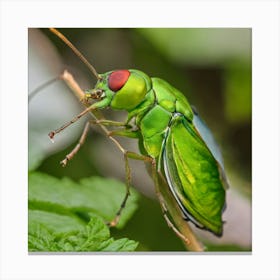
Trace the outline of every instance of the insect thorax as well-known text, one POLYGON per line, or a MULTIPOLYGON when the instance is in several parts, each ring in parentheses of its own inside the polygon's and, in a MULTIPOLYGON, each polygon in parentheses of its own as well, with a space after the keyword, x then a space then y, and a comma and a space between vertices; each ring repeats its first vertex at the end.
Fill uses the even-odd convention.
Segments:
POLYGON ((148 154, 156 159, 159 156, 168 127, 174 114, 181 114, 191 121, 193 117, 193 114, 190 106, 183 94, 163 80, 156 78, 152 78, 152 89, 146 94, 146 98, 139 106, 129 113, 129 117, 135 116, 136 120, 136 124, 139 128, 143 137, 143 144, 148 154))

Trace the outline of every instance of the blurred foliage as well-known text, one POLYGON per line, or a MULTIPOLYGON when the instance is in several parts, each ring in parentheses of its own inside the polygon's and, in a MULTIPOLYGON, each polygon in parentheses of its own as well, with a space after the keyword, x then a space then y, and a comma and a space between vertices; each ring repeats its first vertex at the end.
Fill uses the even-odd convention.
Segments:
MULTIPOLYGON (((109 221, 113 219, 120 206, 120 202, 124 196, 126 188, 124 184, 112 179, 108 179, 97 177, 84 178, 77 183, 66 177, 67 178, 58 179, 43 173, 35 172, 31 172, 29 175, 29 193, 28 197, 29 201, 29 209, 45 210, 57 213, 66 213, 79 215, 79 213, 82 213, 83 217, 90 217, 92 213, 96 214, 104 218, 104 221, 109 221)), ((132 189, 130 198, 123 212, 117 227, 121 229, 134 213, 137 207, 137 193, 132 189)))
MULTIPOLYGON (((222 149, 226 168, 230 176, 231 181, 238 182, 238 187, 250 197, 251 193, 251 123, 252 109, 251 66, 251 30, 244 28, 181 28, 177 29, 155 28, 143 28, 139 29, 127 28, 97 28, 95 29, 60 29, 89 60, 100 73, 114 69, 133 68, 141 70, 152 76, 161 77, 183 92, 191 104, 194 104, 213 132, 222 149)), ((49 174, 58 178, 67 177, 74 180, 73 184, 84 178, 94 176, 116 177, 124 181, 123 161, 120 153, 112 154, 111 149, 112 142, 104 141, 104 137, 94 131, 89 137, 82 149, 66 168, 59 168, 59 162, 75 145, 72 140, 72 145, 66 144, 57 152, 48 152, 32 165, 32 169, 49 174)), ((111 233, 116 239, 125 236, 140 242, 136 250, 143 251, 177 251, 184 250, 181 242, 167 226, 161 214, 160 207, 155 200, 138 195, 138 209, 123 229, 112 229, 111 233)), ((62 58, 61 71, 65 68, 72 72, 82 88, 90 88, 94 86, 95 80, 83 64, 64 43, 45 29, 40 30, 51 40, 51 44, 57 49, 62 58)), ((229 244, 223 247, 209 243, 208 250, 229 251, 241 251, 245 248, 229 244)), ((134 180, 134 186, 147 185, 145 178, 149 174, 140 172, 137 166, 133 171, 133 179, 139 173, 140 180, 134 180)), ((56 128, 70 119, 65 117, 58 119, 56 125, 42 123, 45 136, 52 129, 56 128)), ((109 199, 113 198, 110 187, 105 196, 97 200, 101 208, 107 205, 109 199)), ((106 117, 113 119, 124 119, 124 115, 106 110, 106 117)), ((94 195, 99 196, 96 189, 95 194, 86 201, 87 208, 95 203, 94 195)), ((72 193, 79 196, 75 190, 80 187, 75 186, 69 189, 69 198, 72 193)), ((49 110, 49 115, 53 115, 54 110, 49 106, 45 106, 41 111, 49 110)), ((122 202, 122 197, 115 193, 114 201, 122 202)), ((32 154, 33 141, 30 136, 29 154, 32 154)), ((66 110, 70 107, 64 103, 60 105, 61 110, 66 110)), ((47 59, 42 65, 53 64, 53 60, 47 59)), ((46 50, 46 46, 42 42, 38 41, 40 48, 46 50)), ((33 128, 29 127, 29 134, 34 134, 33 128)), ((29 189, 29 194, 33 197, 33 189, 29 189)), ((97 189, 102 191, 109 186, 105 186, 97 189)), ((43 137, 36 134, 37 141, 43 137)), ((35 201, 32 197, 30 206, 35 201)), ((102 216, 102 209, 97 213, 102 216)), ((48 79, 41 78, 42 83, 48 79)), ((41 182, 42 187, 49 188, 41 182)), ((59 90, 56 95, 61 95, 59 90)), ((70 133, 74 132, 69 127, 70 133)), ((78 133, 74 138, 78 139, 78 133)), ((56 72, 53 76, 60 74, 56 72)))

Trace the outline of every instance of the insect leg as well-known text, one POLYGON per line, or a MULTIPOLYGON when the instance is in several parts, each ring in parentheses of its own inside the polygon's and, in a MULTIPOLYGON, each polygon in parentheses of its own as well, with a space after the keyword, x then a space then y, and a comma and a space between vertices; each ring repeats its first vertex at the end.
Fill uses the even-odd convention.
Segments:
POLYGON ((164 218, 166 221, 168 226, 174 231, 176 235, 186 243, 186 245, 188 245, 190 244, 190 240, 183 235, 172 222, 169 218, 167 214, 168 212, 168 210, 165 204, 165 201, 162 195, 161 195, 159 182, 158 179, 158 174, 156 164, 156 162, 153 158, 152 165, 152 176, 155 184, 155 188, 156 194, 158 197, 162 210, 164 218))
POLYGON ((126 193, 122 203, 119 209, 116 214, 115 218, 110 222, 107 224, 112 227, 117 225, 119 221, 122 211, 125 207, 127 200, 130 194, 131 180, 131 169, 129 165, 129 158, 139 160, 151 162, 152 158, 151 158, 147 156, 143 156, 143 155, 128 151, 125 150, 123 154, 124 156, 125 163, 126 183, 126 193))
MULTIPOLYGON (((94 125, 98 125, 102 124, 108 126, 106 125, 113 126, 129 126, 122 122, 118 122, 107 120, 90 120, 86 122, 84 129, 80 138, 77 144, 70 153, 65 156, 65 157, 60 163, 64 168, 70 160, 77 154, 81 147, 84 143, 86 139, 91 124, 94 125)), ((115 131, 109 131, 108 133, 111 135, 113 135, 125 136, 121 134, 123 133, 117 134, 119 133, 112 133, 115 131)), ((136 137, 133 133, 131 137, 135 138, 136 137)), ((125 135, 127 138, 127 136, 128 131, 125 135)), ((122 129, 121 131, 118 132, 122 132, 122 129)))
MULTIPOLYGON (((132 138, 138 137, 132 131, 130 135, 130 131, 127 129, 116 131, 107 131, 107 137, 114 139, 114 142, 122 152, 124 156, 125 163, 126 185, 126 193, 124 198, 117 213, 112 221, 107 224, 112 227, 117 225, 119 221, 122 211, 125 207, 128 198, 130 194, 131 180, 131 169, 129 165, 129 158, 147 161, 151 161, 150 157, 145 156, 132 152, 125 150, 116 139, 112 138, 112 135, 125 136, 127 137, 129 134, 132 138)), ((77 153, 85 141, 89 131, 90 125, 114 125, 125 126, 125 123, 116 122, 108 120, 91 120, 87 121, 82 134, 77 144, 72 151, 68 155, 67 153, 66 157, 60 162, 64 168, 70 159, 71 160, 77 153)))
POLYGON ((116 214, 113 220, 108 223, 109 226, 112 227, 116 226, 118 224, 122 211, 125 207, 127 200, 130 194, 131 180, 131 170, 129 165, 128 158, 126 153, 124 153, 125 166, 126 180, 126 193, 124 198, 121 204, 119 209, 116 214))
POLYGON ((69 161, 77 154, 81 147, 84 143, 86 139, 87 135, 89 131, 90 126, 90 122, 88 121, 87 121, 82 134, 79 140, 79 141, 72 151, 68 154, 65 157, 60 163, 64 168, 68 162, 69 161))
POLYGON ((105 126, 109 126, 124 127, 128 129, 129 128, 131 128, 131 125, 130 125, 125 122, 121 122, 115 121, 104 119, 95 119, 97 120, 93 120, 89 121, 93 124, 97 124, 99 125, 101 124, 105 126))
POLYGON ((77 121, 83 116, 92 110, 92 109, 93 108, 89 107, 87 108, 78 115, 75 117, 70 121, 59 128, 55 130, 52 131, 48 134, 51 140, 55 137, 54 136, 69 126, 77 121))
MULTIPOLYGON (((126 186, 126 192, 123 200, 118 211, 117 212, 113 220, 107 223, 111 228, 117 225, 120 219, 121 214, 126 205, 126 203, 130 194, 131 180, 131 169, 129 165, 129 159, 142 160, 142 161, 151 162, 153 158, 126 150, 122 146, 113 136, 121 136, 133 138, 138 138, 138 131, 132 131, 127 128, 125 128, 121 130, 114 130, 110 131, 106 129, 102 131, 104 131, 109 139, 111 139, 118 148, 122 153, 124 157, 125 164, 126 186)), ((94 125, 98 125, 102 128, 104 126, 126 126, 130 126, 125 123, 118 122, 107 120, 101 120, 90 120, 89 123, 94 125)), ((85 128, 84 132, 87 129, 85 128)), ((81 138, 83 138, 83 134, 81 138)))
POLYGON ((171 221, 167 215, 167 211, 166 213, 163 209, 163 214, 164 218, 166 221, 168 226, 174 231, 177 236, 181 239, 188 245, 190 244, 190 240, 183 235, 175 226, 171 221))

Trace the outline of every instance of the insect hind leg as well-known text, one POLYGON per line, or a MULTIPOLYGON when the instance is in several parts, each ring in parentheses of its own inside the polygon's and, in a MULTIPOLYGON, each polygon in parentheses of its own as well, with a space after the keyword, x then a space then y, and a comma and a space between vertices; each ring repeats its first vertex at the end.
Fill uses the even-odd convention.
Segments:
POLYGON ((168 212, 168 210, 166 206, 165 201, 160 191, 160 187, 158 177, 158 173, 157 169, 156 162, 154 159, 152 162, 152 176, 155 184, 155 188, 156 194, 159 200, 163 215, 164 218, 167 224, 182 241, 187 245, 191 244, 190 243, 190 240, 179 231, 178 229, 169 218, 167 214, 168 212))

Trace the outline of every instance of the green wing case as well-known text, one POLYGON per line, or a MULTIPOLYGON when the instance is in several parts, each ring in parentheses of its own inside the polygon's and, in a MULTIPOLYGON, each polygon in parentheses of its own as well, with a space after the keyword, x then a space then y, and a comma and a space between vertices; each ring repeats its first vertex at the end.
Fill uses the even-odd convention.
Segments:
POLYGON ((197 226, 208 230, 221 237, 223 227, 222 214, 225 202, 225 191, 220 176, 219 165, 191 122, 186 119, 184 115, 180 114, 174 114, 169 126, 166 137, 166 142, 163 149, 162 156, 164 171, 166 177, 170 188, 185 216, 185 218, 190 220, 197 226))

